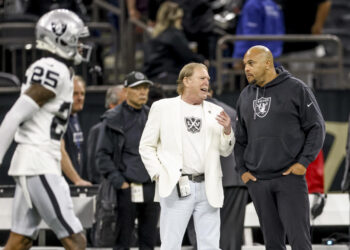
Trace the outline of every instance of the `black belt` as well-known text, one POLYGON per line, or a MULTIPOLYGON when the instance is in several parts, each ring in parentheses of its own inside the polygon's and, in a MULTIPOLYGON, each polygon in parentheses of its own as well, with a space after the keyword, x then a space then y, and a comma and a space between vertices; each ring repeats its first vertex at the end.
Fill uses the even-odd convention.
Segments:
POLYGON ((203 174, 196 175, 190 174, 182 174, 182 176, 188 176, 189 180, 195 182, 199 182, 197 183, 204 181, 205 179, 205 175, 203 174))

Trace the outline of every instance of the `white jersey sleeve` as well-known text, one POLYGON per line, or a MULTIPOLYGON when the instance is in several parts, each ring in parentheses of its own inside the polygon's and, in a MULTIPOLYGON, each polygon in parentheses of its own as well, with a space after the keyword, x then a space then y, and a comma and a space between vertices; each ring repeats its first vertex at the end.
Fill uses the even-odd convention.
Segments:
POLYGON ((13 158, 9 172, 10 175, 29 175, 51 173, 60 171, 60 164, 56 164, 58 169, 50 169, 50 164, 39 164, 39 162, 47 162, 49 158, 59 163, 61 159, 60 146, 60 141, 66 129, 73 99, 73 75, 65 64, 53 58, 42 58, 31 65, 27 70, 25 74, 26 78, 21 90, 21 95, 33 84, 40 84, 55 94, 55 97, 51 99, 40 108, 31 119, 27 120, 19 127, 15 136, 15 140, 19 145, 13 158))

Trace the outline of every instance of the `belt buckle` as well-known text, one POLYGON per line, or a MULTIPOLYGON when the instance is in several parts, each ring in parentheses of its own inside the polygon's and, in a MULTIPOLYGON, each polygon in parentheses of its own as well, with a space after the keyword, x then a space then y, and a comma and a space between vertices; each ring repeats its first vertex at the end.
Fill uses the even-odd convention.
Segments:
POLYGON ((191 176, 190 174, 190 180, 194 182, 196 182, 196 176, 192 174, 191 176))
POLYGON ((200 175, 192 175, 192 181, 195 182, 200 182, 200 175))
POLYGON ((187 175, 190 181, 195 182, 201 182, 201 175, 187 174, 189 175, 187 175))

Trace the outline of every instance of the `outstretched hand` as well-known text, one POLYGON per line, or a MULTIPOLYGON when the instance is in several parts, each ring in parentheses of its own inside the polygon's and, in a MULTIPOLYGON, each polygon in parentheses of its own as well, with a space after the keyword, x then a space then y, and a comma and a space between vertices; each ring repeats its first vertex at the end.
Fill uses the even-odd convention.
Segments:
POLYGON ((304 175, 306 173, 306 169, 303 165, 299 163, 296 163, 292 165, 288 170, 283 173, 283 175, 288 175, 292 173, 292 174, 299 175, 304 175))
POLYGON ((216 119, 220 125, 222 125, 224 128, 224 132, 227 136, 228 135, 231 133, 231 120, 230 118, 225 111, 222 110, 217 116, 216 119))

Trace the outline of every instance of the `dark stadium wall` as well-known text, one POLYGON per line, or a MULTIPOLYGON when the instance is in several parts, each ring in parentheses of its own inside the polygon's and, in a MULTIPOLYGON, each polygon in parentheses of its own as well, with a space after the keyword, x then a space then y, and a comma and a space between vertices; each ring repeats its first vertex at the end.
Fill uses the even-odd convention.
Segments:
MULTIPOLYGON (((324 90, 316 92, 316 96, 320 106, 321 110, 326 121, 326 126, 327 134, 323 150, 325 157, 325 182, 325 190, 332 191, 339 191, 344 170, 345 152, 346 141, 348 124, 347 123, 350 110, 350 90, 324 90)), ((90 127, 99 122, 101 116, 105 110, 104 105, 105 92, 101 92, 87 91, 84 110, 79 114, 84 135, 86 140, 90 127)), ((0 93, 0 122, 6 113, 18 97, 18 92, 0 93)), ((10 161, 15 146, 12 145, 4 160, 3 165, 0 169, 0 185, 6 185, 13 184, 13 180, 7 174, 10 161)), ((240 92, 223 93, 218 99, 234 107, 240 92)))

